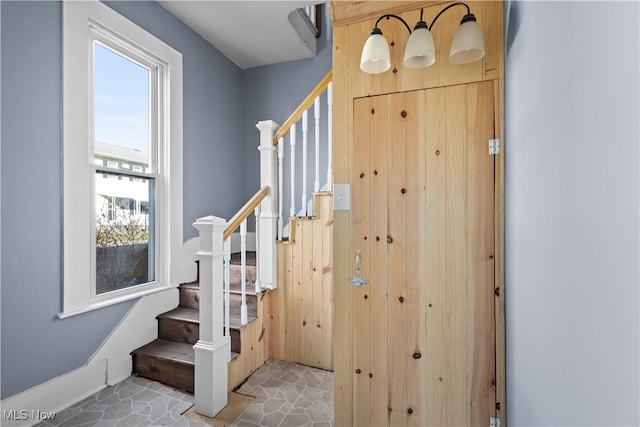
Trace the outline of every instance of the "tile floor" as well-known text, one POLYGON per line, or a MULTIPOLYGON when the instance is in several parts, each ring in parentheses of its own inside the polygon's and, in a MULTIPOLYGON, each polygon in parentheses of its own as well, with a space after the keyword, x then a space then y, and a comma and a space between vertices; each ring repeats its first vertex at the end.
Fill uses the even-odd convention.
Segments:
POLYGON ((273 360, 269 360, 250 377, 236 392, 256 397, 252 404, 242 412, 231 426, 236 427, 271 426, 299 426, 328 427, 333 425, 334 407, 333 373, 288 362, 273 360))
MULTIPOLYGON (((333 373, 283 361, 269 360, 260 368, 236 391, 243 394, 254 396, 253 402, 242 412, 231 426, 238 427, 265 426, 281 426, 285 427, 306 426, 331 426, 333 422, 333 373)), ((55 419, 38 424, 39 427, 61 426, 65 427, 158 426, 208 426, 201 422, 186 418, 182 414, 193 405, 193 396, 155 382, 135 377, 131 377, 113 387, 108 387, 93 395, 58 413, 55 419)))

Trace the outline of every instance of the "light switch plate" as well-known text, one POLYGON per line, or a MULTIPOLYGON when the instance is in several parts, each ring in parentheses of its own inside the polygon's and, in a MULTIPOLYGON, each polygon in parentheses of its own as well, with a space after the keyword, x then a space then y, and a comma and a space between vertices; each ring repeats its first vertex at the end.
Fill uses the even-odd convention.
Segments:
POLYGON ((333 188, 334 198, 334 211, 350 211, 350 184, 334 184, 333 188))

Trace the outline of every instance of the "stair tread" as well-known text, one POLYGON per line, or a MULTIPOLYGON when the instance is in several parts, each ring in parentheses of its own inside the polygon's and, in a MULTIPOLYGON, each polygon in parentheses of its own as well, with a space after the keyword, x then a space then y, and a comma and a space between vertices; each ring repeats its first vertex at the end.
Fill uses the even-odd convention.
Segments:
MULTIPOLYGON (((192 323, 199 323, 199 310, 195 309, 185 308, 181 307, 177 307, 177 308, 165 313, 158 315, 157 318, 167 318, 171 319, 182 320, 192 323)), ((230 313, 230 328, 241 328, 241 315, 238 313, 230 313)), ((248 323, 252 322, 252 321, 257 319, 257 317, 250 314, 248 316, 248 323)))
MULTIPOLYGON (((243 326, 247 326, 241 324, 241 318, 240 314, 235 314, 231 313, 229 317, 230 323, 230 328, 235 329, 239 329, 243 326)), ((248 320, 247 325, 258 318, 256 316, 248 315, 247 318, 248 320)))
POLYGON ((182 343, 178 342, 161 339, 157 339, 133 351, 132 354, 151 356, 160 359, 176 362, 187 365, 194 365, 195 361, 195 356, 193 348, 193 344, 182 343))
POLYGON ((157 316, 157 319, 168 319, 181 320, 192 323, 199 323, 199 310, 190 308, 180 307, 181 306, 169 311, 161 314, 157 316))
MULTIPOLYGON (((256 265, 256 252, 252 252, 248 251, 246 253, 246 262, 247 266, 250 266, 255 267, 256 265)), ((241 263, 241 254, 242 253, 239 252, 231 254, 231 258, 230 263, 233 265, 240 265, 241 263)))
MULTIPOLYGON (((232 283, 230 287, 230 292, 233 294, 241 294, 241 285, 232 283)), ((248 284, 246 290, 246 295, 251 296, 256 296, 257 294, 253 285, 248 284)), ((186 288, 195 289, 199 289, 199 283, 197 282, 186 284, 182 284, 181 286, 186 288)))

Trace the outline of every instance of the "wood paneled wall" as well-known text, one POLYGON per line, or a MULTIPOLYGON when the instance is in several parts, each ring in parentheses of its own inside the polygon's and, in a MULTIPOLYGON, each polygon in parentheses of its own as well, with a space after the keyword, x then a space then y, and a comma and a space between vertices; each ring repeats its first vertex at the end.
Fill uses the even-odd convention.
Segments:
POLYGON ((290 221, 290 241, 277 243, 278 257, 278 289, 271 291, 270 308, 270 357, 333 371, 333 327, 332 294, 333 284, 332 277, 333 197, 331 193, 319 193, 314 195, 314 218, 296 218, 290 221))
MULTIPOLYGON (((485 33, 486 55, 481 61, 463 66, 450 64, 448 60, 449 45, 464 13, 450 11, 441 16, 433 30, 437 56, 435 64, 425 69, 413 70, 402 67, 402 56, 408 37, 407 29, 397 21, 381 21, 380 27, 391 46, 391 70, 375 75, 364 74, 359 68, 362 47, 375 23, 376 17, 389 12, 398 14, 412 26, 419 20, 420 2, 370 2, 333 0, 331 4, 334 20, 333 40, 334 146, 334 183, 351 183, 353 172, 354 99, 363 97, 491 80, 495 82, 495 119, 496 137, 502 140, 504 149, 503 110, 504 43, 503 36, 503 2, 493 1, 467 2, 485 33)), ((352 294, 349 278, 353 261, 349 248, 352 230, 350 211, 334 212, 334 321, 336 326, 334 336, 335 406, 335 426, 351 425, 353 419, 352 348, 353 337, 351 328, 340 325, 351 325, 353 315, 350 310, 352 294)), ((501 155, 496 162, 495 177, 495 239, 496 245, 495 256, 496 378, 497 402, 501 403, 495 412, 505 424, 504 296, 503 187, 504 160, 501 155)), ((425 19, 430 23, 443 6, 443 2, 423 2, 425 19)))

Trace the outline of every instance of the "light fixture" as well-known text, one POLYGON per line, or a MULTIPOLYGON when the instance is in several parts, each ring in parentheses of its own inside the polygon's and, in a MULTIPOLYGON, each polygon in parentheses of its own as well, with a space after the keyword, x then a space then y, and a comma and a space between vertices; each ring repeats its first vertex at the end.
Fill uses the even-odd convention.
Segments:
POLYGON ((470 11, 469 6, 461 2, 457 2, 449 5, 437 14, 430 26, 423 19, 423 9, 421 9, 420 19, 416 24, 412 33, 408 24, 399 16, 392 14, 385 14, 378 19, 365 44, 361 56, 360 67, 365 73, 374 74, 385 72, 391 67, 389 46, 378 25, 383 18, 394 18, 400 20, 410 33, 405 49, 403 60, 404 66, 408 68, 423 68, 432 65, 435 61, 435 47, 431 29, 440 16, 446 11, 455 6, 462 6, 466 8, 467 12, 462 19, 460 26, 455 34, 450 47, 449 62, 456 64, 466 64, 474 62, 482 58, 485 54, 484 40, 482 28, 478 24, 475 17, 470 11))

